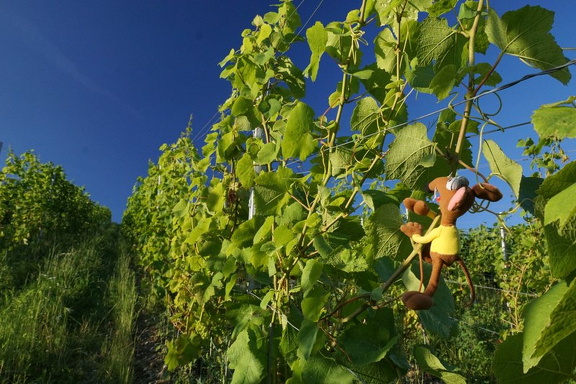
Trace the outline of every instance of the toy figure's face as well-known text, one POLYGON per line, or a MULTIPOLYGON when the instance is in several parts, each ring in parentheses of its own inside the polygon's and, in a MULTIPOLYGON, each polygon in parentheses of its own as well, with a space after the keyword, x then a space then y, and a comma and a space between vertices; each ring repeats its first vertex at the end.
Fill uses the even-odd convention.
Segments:
POLYGON ((433 180, 428 186, 429 190, 435 193, 435 199, 439 205, 443 218, 447 224, 454 224, 457 218, 467 212, 474 202, 474 193, 468 186, 468 180, 462 177, 452 178, 444 177, 440 177, 433 180))

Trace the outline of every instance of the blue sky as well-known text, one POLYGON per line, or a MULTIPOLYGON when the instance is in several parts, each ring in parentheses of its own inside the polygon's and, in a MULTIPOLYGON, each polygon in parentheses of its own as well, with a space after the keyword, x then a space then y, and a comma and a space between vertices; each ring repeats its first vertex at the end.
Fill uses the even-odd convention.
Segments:
MULTIPOLYGON (((62 165, 70 179, 87 190, 94 200, 112 209, 114 221, 119 221, 137 177, 146 175, 148 161, 158 159, 159 145, 176 141, 193 114, 193 133, 207 128, 218 107, 230 94, 229 83, 219 78, 221 68, 217 65, 231 49, 240 46, 242 29, 251 28, 250 22, 257 13, 261 15, 271 10, 266 0, 230 0, 70 1, 19 0, 0 2, 0 140, 5 144, 0 158, 3 162, 9 147, 18 154, 33 148, 42 161, 62 165)), ((550 77, 540 77, 503 92, 504 111, 499 118, 500 124, 509 125, 529 121, 531 112, 542 104, 563 100, 575 93, 574 80, 566 87, 550 77)), ((553 32, 561 47, 576 47, 573 24, 576 19, 576 6, 572 0, 539 1, 528 3, 543 6, 557 13, 553 32)), ((298 9, 304 22, 317 10, 308 27, 316 20, 325 22, 344 19, 346 14, 358 1, 304 0, 298 9)), ((340 75, 331 61, 323 60, 317 83, 310 85, 307 100, 320 114, 340 75)), ((502 63, 500 71, 505 83, 536 71, 511 58, 502 63)), ((517 139, 532 135, 530 126, 508 131, 505 141, 510 147, 512 157, 521 161, 521 153, 514 149, 517 139)), ((440 104, 419 102, 417 107, 410 111, 412 117, 439 109, 440 104)), ((295 60, 302 69, 307 64, 308 52, 303 43, 295 60)), ((505 3, 511 9, 521 8, 529 2, 511 0, 505 3)), ((499 2, 490 2, 501 15, 505 10, 499 2)), ((565 56, 574 59, 576 51, 567 51, 565 56)), ((500 144, 503 137, 494 137, 500 144)), ((576 147, 569 143, 568 151, 576 147)))

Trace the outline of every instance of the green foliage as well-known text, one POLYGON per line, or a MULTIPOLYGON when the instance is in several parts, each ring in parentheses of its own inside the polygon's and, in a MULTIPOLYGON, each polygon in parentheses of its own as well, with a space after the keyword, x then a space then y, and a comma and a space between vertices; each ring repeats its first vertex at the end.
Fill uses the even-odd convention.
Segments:
MULTIPOLYGON (((273 12, 253 18, 253 28, 242 32, 242 47, 232 50, 222 62, 222 77, 231 82, 231 95, 220 107, 221 116, 199 151, 191 140, 191 126, 175 144, 162 146, 158 164, 150 164, 147 177, 138 180, 123 219, 123 231, 138 254, 152 286, 165 300, 179 337, 168 343, 167 365, 172 369, 198 359, 215 348, 233 370, 231 382, 256 383, 268 379, 278 382, 351 382, 379 377, 392 381, 408 372, 407 358, 414 356, 421 370, 450 382, 462 382, 462 375, 422 346, 406 353, 396 327, 411 315, 386 301, 401 289, 394 284, 401 281, 416 290, 420 280, 409 268, 416 253, 398 228, 403 221, 399 208, 401 200, 433 178, 470 167, 473 146, 466 135, 493 121, 472 99, 483 87, 493 87, 503 80, 495 71, 503 55, 512 54, 543 70, 567 61, 549 33, 551 14, 539 7, 527 7, 499 16, 479 2, 466 2, 459 7, 456 23, 442 16, 456 7, 456 1, 364 1, 341 21, 313 24, 302 37, 298 12, 290 0, 282 0, 273 12), (407 107, 411 88, 444 99, 464 84, 467 94, 462 115, 452 110, 442 113, 434 131, 421 123, 410 123, 407 107), (320 116, 303 99, 323 66, 326 53, 342 72, 340 80, 326 97, 329 108, 320 116), (291 46, 307 40, 311 59, 303 71, 289 57, 291 46), (494 63, 476 63, 476 53, 485 53, 492 43, 501 53, 494 63), (377 28, 372 54, 360 48, 370 27, 377 28), (533 47, 546 47, 546 61, 533 47)), ((509 184, 519 204, 544 221, 552 273, 563 280, 574 271, 567 251, 572 245, 573 214, 558 215, 557 200, 565 197, 557 187, 571 181, 572 174, 559 172, 553 181, 524 177, 520 166, 510 159, 493 140, 479 145, 494 174, 509 184)), ((445 339, 454 336, 454 305, 449 289, 442 285, 433 309, 419 313, 419 326, 445 339)), ((528 280, 511 273, 502 283, 525 288, 528 280)), ((562 346, 564 336, 552 325, 545 330, 562 346)), ((566 84, 570 73, 555 72, 551 74, 566 84)), ((558 123, 558 139, 572 135, 558 123)), ((565 321, 555 311, 550 322, 565 321)), ((547 347, 536 342, 539 351, 548 356, 547 347)), ((522 324, 517 315, 513 320, 518 331, 522 324)), ((528 252, 541 252, 540 247, 524 248, 528 252)), ((515 304, 513 310, 516 316, 523 305, 515 304)), ((546 119, 559 119, 553 111, 546 119)), ((493 266, 500 273, 506 268, 493 266)))
POLYGON ((20 245, 24 245, 39 241, 47 243, 56 238, 76 235, 102 227, 110 222, 111 214, 108 209, 100 206, 91 201, 83 189, 76 186, 66 179, 63 169, 50 163, 42 164, 32 152, 27 152, 20 156, 10 152, 6 160, 6 165, 0 172, 0 249, 12 249, 20 245))
POLYGON ((545 170, 544 175, 549 176, 560 169, 560 164, 568 161, 568 157, 561 147, 561 140, 575 137, 574 126, 575 117, 574 115, 576 111, 574 102, 575 98, 572 97, 567 100, 552 104, 542 106, 533 113, 532 118, 532 123, 536 132, 538 133, 539 138, 536 142, 531 138, 519 141, 518 146, 524 147, 524 155, 529 155, 532 159, 531 167, 535 168, 541 168, 545 170))

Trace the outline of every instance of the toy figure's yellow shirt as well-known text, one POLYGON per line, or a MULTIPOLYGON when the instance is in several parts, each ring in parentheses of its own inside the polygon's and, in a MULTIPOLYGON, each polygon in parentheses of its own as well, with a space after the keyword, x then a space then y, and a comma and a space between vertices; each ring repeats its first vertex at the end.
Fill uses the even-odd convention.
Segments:
POLYGON ((445 226, 441 225, 423 236, 419 235, 413 235, 411 239, 417 243, 423 244, 431 242, 430 249, 431 252, 448 255, 455 255, 459 253, 460 247, 459 233, 457 228, 453 226, 445 226))

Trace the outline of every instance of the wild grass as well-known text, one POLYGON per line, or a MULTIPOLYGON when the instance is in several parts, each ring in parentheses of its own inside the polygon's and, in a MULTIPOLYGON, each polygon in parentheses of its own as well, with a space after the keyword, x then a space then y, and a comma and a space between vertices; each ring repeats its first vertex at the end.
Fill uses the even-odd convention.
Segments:
POLYGON ((135 274, 130 267, 130 256, 125 252, 121 252, 117 264, 115 273, 111 279, 108 288, 108 298, 109 302, 112 307, 112 332, 108 336, 103 345, 102 352, 104 359, 103 366, 106 371, 106 376, 108 380, 113 379, 117 382, 126 383, 131 383, 133 378, 133 362, 135 351, 134 327, 137 314, 136 310, 138 297, 135 274))
POLYGON ((0 288, 0 383, 130 383, 132 378, 132 360, 134 353, 133 332, 137 298, 134 276, 130 269, 128 256, 118 251, 117 231, 111 230, 106 233, 75 241, 73 247, 60 244, 49 247, 44 255, 31 255, 24 249, 15 250, 18 254, 4 252, 0 257, 9 263, 3 263, 2 275, 26 279, 24 283, 8 286, 4 283, 0 288), (16 273, 9 269, 15 265, 16 273))

